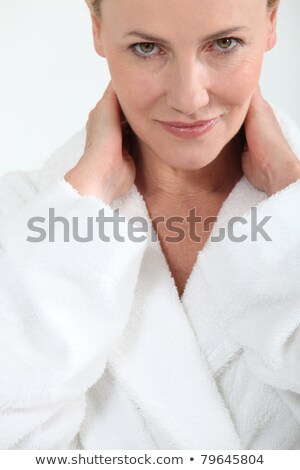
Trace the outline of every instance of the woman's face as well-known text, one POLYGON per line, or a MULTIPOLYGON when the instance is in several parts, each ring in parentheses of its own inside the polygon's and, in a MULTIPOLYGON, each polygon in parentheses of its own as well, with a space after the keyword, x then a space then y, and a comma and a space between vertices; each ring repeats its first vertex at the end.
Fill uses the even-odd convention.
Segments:
POLYGON ((275 45, 276 37, 276 12, 267 13, 266 0, 140 0, 102 0, 101 6, 102 14, 101 21, 93 17, 93 31, 97 53, 107 59, 113 85, 125 116, 136 136, 143 154, 153 155, 174 168, 187 169, 200 169, 216 158, 226 144, 236 135, 243 123, 254 91, 259 80, 264 53, 275 45), (200 120, 208 120, 219 116, 220 120, 210 131, 194 139, 185 139, 173 135, 164 129, 158 121, 180 121, 188 124, 200 120), (143 37, 137 34, 132 31, 139 31, 143 37))

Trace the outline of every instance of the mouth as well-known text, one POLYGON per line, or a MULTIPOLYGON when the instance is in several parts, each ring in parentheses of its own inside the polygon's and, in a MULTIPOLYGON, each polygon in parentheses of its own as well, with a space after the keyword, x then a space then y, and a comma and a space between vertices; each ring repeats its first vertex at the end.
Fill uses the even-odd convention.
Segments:
POLYGON ((188 127, 188 128, 192 127, 196 127, 207 124, 208 123, 212 121, 217 118, 211 118, 207 120, 200 120, 193 123, 186 123, 179 121, 174 121, 170 122, 166 121, 158 121, 160 122, 170 126, 181 128, 183 128, 188 127))
POLYGON ((168 122, 158 121, 162 127, 170 133, 178 137, 185 138, 196 138, 208 132, 214 128, 216 124, 221 120, 221 116, 217 117, 207 121, 199 121, 190 125, 183 123, 174 122, 170 123, 168 122))

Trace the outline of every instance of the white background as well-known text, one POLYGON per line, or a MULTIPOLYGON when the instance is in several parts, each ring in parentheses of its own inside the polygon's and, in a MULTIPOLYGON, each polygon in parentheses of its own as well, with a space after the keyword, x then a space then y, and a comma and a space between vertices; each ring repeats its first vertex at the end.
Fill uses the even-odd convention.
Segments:
MULTIPOLYGON (((39 168, 52 152, 78 130, 85 126, 89 112, 101 97, 110 77, 106 60, 98 56, 94 50, 89 12, 84 0, 0 0, 0 130, 1 141, 0 174, 13 170, 31 170, 39 168)), ((266 53, 260 82, 265 98, 285 110, 300 124, 300 96, 299 85, 300 65, 299 38, 300 0, 281 0, 278 22, 278 43, 274 50, 266 53)))

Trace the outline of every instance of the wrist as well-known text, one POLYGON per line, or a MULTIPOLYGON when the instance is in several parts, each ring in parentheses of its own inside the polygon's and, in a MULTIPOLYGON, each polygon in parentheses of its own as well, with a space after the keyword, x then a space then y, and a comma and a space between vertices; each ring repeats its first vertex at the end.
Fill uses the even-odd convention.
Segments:
POLYGON ((300 180, 300 162, 294 154, 293 157, 289 162, 286 162, 284 168, 276 173, 276 175, 272 174, 268 175, 268 183, 265 191, 268 196, 269 197, 282 190, 291 184, 299 180, 300 180))
POLYGON ((114 193, 113 189, 109 183, 109 179, 103 175, 99 176, 95 180, 95 175, 88 177, 78 167, 74 167, 65 174, 64 177, 65 181, 72 185, 75 190, 82 196, 93 196, 101 200, 107 204, 110 205, 116 197, 114 193))

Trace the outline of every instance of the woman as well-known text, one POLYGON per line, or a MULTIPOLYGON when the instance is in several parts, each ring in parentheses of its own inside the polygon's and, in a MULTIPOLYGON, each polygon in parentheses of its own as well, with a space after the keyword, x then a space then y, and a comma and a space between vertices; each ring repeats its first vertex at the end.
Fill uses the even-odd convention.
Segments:
POLYGON ((278 1, 260 0, 185 0, 164 0, 97 0, 89 3, 96 52, 107 59, 112 79, 101 100, 90 114, 86 132, 77 135, 54 155, 38 173, 10 173, 1 180, 1 343, 0 447, 14 449, 300 449, 299 367, 300 357, 299 245, 300 225, 297 219, 300 201, 300 131, 287 115, 264 101, 258 85, 264 52, 275 46, 278 1), (140 222, 145 236, 132 237, 134 217, 140 222), (174 238, 174 228, 169 222, 181 222, 179 236, 174 238), (123 223, 111 223, 118 211, 123 223))

